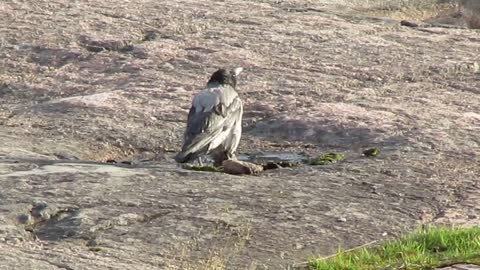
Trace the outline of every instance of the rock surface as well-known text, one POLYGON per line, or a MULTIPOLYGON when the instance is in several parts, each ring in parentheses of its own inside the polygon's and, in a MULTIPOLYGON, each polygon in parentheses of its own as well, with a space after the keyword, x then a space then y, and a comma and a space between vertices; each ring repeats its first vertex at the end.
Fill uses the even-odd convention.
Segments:
POLYGON ((126 1, 6 0, 0 2, 0 168, 0 269, 283 269, 292 263, 334 253, 340 245, 346 249, 376 240, 393 238, 422 224, 480 224, 480 169, 478 156, 480 152, 480 83, 478 69, 479 35, 475 30, 433 27, 426 29, 403 27, 395 20, 361 16, 339 1, 126 1), (343 161, 325 166, 304 166, 268 170, 255 177, 183 170, 171 158, 178 150, 192 95, 205 84, 210 72, 223 65, 244 67, 238 87, 245 104, 244 133, 238 152, 278 151, 316 155, 335 151, 346 155, 343 161), (363 157, 362 150, 377 147, 382 154, 374 158, 363 157))
POLYGON ((457 264, 455 265, 446 267, 438 268, 436 269, 443 270, 479 270, 480 268, 480 266, 476 265, 466 264, 457 264))

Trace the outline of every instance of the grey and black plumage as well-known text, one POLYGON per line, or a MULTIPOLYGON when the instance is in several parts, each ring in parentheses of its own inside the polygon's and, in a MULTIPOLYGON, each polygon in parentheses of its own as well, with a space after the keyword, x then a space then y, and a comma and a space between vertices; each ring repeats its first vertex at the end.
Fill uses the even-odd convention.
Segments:
POLYGON ((213 73, 208 82, 206 88, 197 94, 193 99, 191 108, 188 115, 187 126, 184 135, 182 150, 175 156, 175 160, 180 163, 185 163, 196 159, 203 155, 211 154, 217 166, 227 159, 233 159, 241 137, 242 128, 241 124, 243 112, 243 104, 236 90, 237 78, 238 74, 244 69, 236 68, 232 70, 220 69, 213 73))

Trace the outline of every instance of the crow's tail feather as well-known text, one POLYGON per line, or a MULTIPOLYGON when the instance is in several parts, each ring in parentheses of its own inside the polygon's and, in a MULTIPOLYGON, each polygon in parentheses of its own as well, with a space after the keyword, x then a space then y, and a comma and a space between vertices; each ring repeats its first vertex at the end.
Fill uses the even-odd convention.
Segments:
POLYGON ((192 153, 184 152, 179 152, 174 158, 177 163, 186 163, 191 161, 195 159, 196 157, 192 153))
POLYGON ((176 155, 174 159, 179 163, 184 163, 192 161, 199 157, 200 155, 205 154, 208 150, 210 144, 214 138, 217 134, 215 132, 214 134, 210 134, 207 136, 202 136, 201 138, 197 138, 192 142, 189 144, 184 146, 181 152, 176 155))

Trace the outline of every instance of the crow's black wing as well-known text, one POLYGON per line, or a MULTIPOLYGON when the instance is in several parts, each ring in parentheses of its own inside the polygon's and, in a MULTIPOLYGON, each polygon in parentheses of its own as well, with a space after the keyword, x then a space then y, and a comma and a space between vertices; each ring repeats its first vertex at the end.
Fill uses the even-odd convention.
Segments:
POLYGON ((188 117, 186 130, 184 136, 184 141, 181 153, 176 158, 178 162, 186 162, 207 151, 211 142, 225 130, 232 127, 237 117, 238 111, 241 111, 241 101, 237 95, 228 106, 220 102, 210 110, 206 111, 202 108, 197 108, 193 106, 190 110, 188 117))

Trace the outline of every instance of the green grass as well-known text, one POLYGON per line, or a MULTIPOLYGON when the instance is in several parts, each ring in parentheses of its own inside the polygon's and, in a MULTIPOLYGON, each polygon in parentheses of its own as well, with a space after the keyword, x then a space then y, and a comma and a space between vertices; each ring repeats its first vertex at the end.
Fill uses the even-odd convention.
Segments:
POLYGON ((337 255, 323 259, 322 258, 313 260, 309 263, 309 269, 316 270, 339 270, 400 269, 416 270, 419 269, 430 269, 436 267, 465 262, 466 263, 480 264, 480 227, 466 228, 454 228, 438 227, 419 230, 398 240, 390 241, 378 246, 352 250, 351 252, 345 251, 340 251, 337 255))
POLYGON ((313 165, 326 165, 338 162, 339 161, 344 160, 345 156, 343 154, 337 153, 326 153, 328 154, 323 154, 318 156, 318 157, 311 160, 307 161, 308 164, 313 165))

